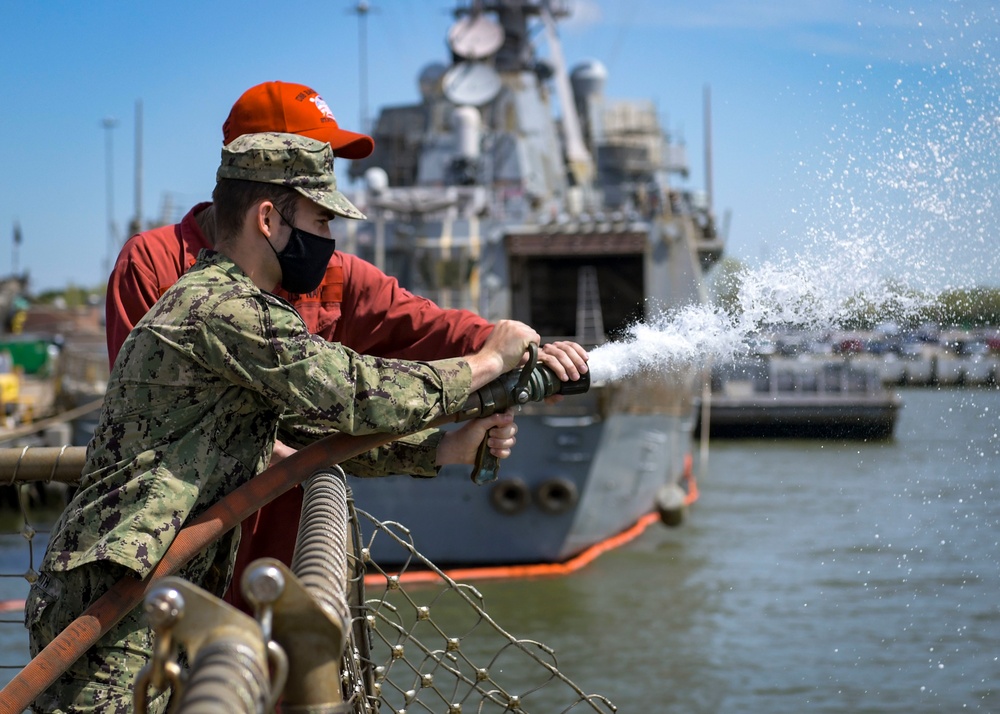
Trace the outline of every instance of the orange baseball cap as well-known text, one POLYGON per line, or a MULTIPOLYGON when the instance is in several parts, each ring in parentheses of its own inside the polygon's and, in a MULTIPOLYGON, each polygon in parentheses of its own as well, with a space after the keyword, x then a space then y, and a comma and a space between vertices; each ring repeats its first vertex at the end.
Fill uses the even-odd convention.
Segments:
POLYGON ((336 156, 351 159, 360 159, 369 156, 374 148, 374 141, 370 136, 341 129, 328 105, 316 91, 304 85, 277 81, 261 83, 249 89, 237 100, 223 126, 224 146, 244 134, 269 132, 292 133, 329 143, 336 156))

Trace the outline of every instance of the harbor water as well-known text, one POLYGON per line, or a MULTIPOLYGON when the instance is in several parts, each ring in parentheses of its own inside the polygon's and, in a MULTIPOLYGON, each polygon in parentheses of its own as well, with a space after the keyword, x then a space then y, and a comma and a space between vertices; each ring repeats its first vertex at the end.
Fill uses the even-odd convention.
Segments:
MULTIPOLYGON (((559 667, 585 690, 606 695, 622 712, 745 713, 1000 711, 1000 499, 1000 390, 984 389, 902 389, 903 405, 894 440, 878 443, 806 441, 716 441, 699 482, 701 495, 683 528, 669 529, 654 525, 636 540, 567 577, 475 582, 492 617, 507 631, 552 647, 559 667)), ((24 571, 26 554, 23 541, 4 544, 0 572, 24 571)), ((7 626, 2 636, 3 663, 24 659, 22 639, 7 626)), ((7 578, 2 584, 9 598, 21 585, 7 578)), ((0 671, 4 683, 13 672, 0 671)))
POLYGON ((673 531, 655 525, 630 545, 605 555, 574 576, 533 581, 477 583, 491 614, 510 631, 553 647, 560 667, 587 691, 605 693, 623 712, 738 713, 1000 711, 1000 391, 994 389, 902 390, 904 404, 892 442, 757 441, 715 441, 688 524, 673 531))

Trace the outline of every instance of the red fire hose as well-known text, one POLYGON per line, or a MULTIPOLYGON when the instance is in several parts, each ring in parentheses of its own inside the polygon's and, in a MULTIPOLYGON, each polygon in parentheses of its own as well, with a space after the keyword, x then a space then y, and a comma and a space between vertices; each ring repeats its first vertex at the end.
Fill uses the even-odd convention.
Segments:
MULTIPOLYGON (((143 581, 127 575, 97 600, 39 653, 0 692, 0 714, 21 714, 39 694, 54 683, 58 677, 128 613, 141 602, 155 580, 177 572, 189 559, 265 505, 321 468, 339 463, 397 439, 398 435, 380 433, 355 436, 337 433, 315 442, 267 469, 211 506, 179 532, 161 560, 143 581)), ((439 417, 432 426, 440 426, 467 416, 467 412, 439 417)))
MULTIPOLYGON (((160 561, 143 581, 127 575, 97 600, 30 661, 0 692, 0 714, 20 714, 74 662, 135 607, 139 605, 155 580, 175 573, 191 558, 265 505, 322 468, 337 464, 395 440, 399 435, 380 433, 356 436, 338 433, 317 441, 267 469, 211 506, 179 532, 160 561)), ((521 371, 515 370, 502 376, 475 392, 458 412, 440 416, 429 427, 486 416, 529 401, 540 401, 555 393, 576 394, 590 388, 589 374, 574 382, 561 383, 547 367, 535 364, 537 350, 532 350, 531 359, 521 371)), ((473 481, 482 482, 481 474, 473 472, 473 481)), ((496 476, 495 467, 490 474, 496 476)))

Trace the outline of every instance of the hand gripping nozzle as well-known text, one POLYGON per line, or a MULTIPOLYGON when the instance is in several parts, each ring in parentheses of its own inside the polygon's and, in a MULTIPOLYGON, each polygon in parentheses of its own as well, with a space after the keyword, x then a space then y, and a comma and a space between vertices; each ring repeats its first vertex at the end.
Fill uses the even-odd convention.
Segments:
MULTIPOLYGON (((463 418, 483 418, 515 406, 520 406, 529 402, 539 402, 555 394, 579 394, 588 391, 590 387, 589 374, 583 374, 579 380, 562 382, 549 367, 537 363, 538 347, 531 343, 528 351, 529 355, 527 363, 521 368, 502 375, 474 393, 463 410, 463 418)), ((478 449, 471 477, 472 482, 483 484, 497 480, 500 460, 490 452, 488 444, 488 431, 478 449)))

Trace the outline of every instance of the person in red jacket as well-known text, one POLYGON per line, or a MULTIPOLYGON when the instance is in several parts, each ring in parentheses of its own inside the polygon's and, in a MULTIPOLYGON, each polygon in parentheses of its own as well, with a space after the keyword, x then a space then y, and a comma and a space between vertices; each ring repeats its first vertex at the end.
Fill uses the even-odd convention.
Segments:
MULTIPOLYGON (((280 289, 275 292, 294 306, 311 332, 363 354, 420 361, 460 356, 480 350, 494 325, 469 311, 443 308, 402 288, 397 281, 360 257, 336 251, 329 262, 321 287, 307 294, 292 294, 280 289)), ((193 207, 178 224, 155 228, 132 236, 122 248, 109 279, 106 300, 106 331, 109 359, 112 366, 129 331, 167 289, 193 265, 200 250, 213 248, 215 230, 212 203, 201 203, 193 207)), ((371 154, 375 145, 371 137, 340 128, 332 112, 317 92, 305 85, 274 81, 253 86, 237 100, 223 126, 224 146, 243 134, 271 131, 300 134, 329 143, 336 157, 358 160, 371 154)), ((303 490, 297 487, 280 496, 244 522, 234 578, 226 600, 248 611, 239 591, 240 574, 247 564, 260 557, 274 557, 288 564, 293 554, 303 490)), ((586 371, 586 352, 573 342, 560 342, 542 346, 540 357, 562 380, 576 380, 586 371)), ((279 442, 275 447, 273 459, 286 456, 295 450, 279 442)))
MULTIPOLYGON (((312 332, 330 341, 338 341, 361 353, 418 360, 442 357, 442 349, 454 357, 479 349, 493 325, 471 312, 445 309, 400 287, 397 281, 360 258, 337 251, 331 260, 320 288, 302 296, 281 290, 275 291, 294 306, 312 332)), ((132 236, 121 250, 109 280, 106 307, 106 326, 109 360, 112 366, 129 331, 167 289, 194 263, 199 250, 214 247, 214 217, 211 203, 200 203, 177 224, 154 229, 132 236)), ((359 159, 370 155, 375 145, 371 137, 341 129, 324 100, 313 90, 301 84, 267 82, 248 89, 234 105, 223 127, 224 145, 244 134, 271 131, 300 134, 330 143, 337 158, 359 159)))

